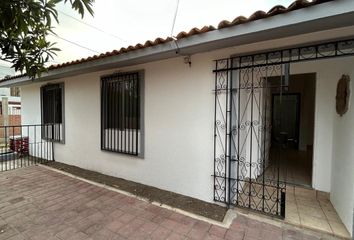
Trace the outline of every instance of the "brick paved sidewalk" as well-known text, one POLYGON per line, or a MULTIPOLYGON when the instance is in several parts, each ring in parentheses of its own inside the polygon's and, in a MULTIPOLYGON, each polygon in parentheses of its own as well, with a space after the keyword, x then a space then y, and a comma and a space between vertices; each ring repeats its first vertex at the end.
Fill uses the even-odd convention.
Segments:
POLYGON ((0 173, 0 240, 6 239, 13 240, 29 239, 34 240, 62 240, 67 239, 71 240, 92 239, 104 240, 129 239, 227 239, 272 239, 319 239, 320 235, 307 235, 302 231, 284 227, 280 227, 256 221, 243 216, 238 216, 233 222, 229 228, 224 228, 201 221, 151 204, 98 186, 92 185, 88 183, 39 166, 34 166, 6 172, 0 173))

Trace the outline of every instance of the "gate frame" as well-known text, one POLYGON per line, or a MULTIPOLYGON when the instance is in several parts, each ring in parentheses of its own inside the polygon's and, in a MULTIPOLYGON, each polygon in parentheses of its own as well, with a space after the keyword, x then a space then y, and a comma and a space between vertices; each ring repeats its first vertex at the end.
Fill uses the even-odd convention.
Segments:
MULTIPOLYGON (((289 65, 293 63, 349 56, 354 56, 354 38, 347 39, 290 48, 285 48, 278 50, 260 52, 248 55, 236 56, 215 60, 215 68, 213 72, 215 75, 215 87, 214 92, 215 96, 214 121, 214 172, 213 176, 214 180, 214 201, 224 203, 230 207, 233 205, 239 207, 237 203, 233 204, 230 197, 231 187, 231 141, 233 129, 231 125, 232 119, 232 113, 230 108, 231 102, 230 93, 235 90, 232 87, 232 74, 234 70, 238 71, 242 69, 252 69, 256 67, 266 67, 274 65, 289 65), (226 105, 224 109, 225 115, 222 114, 222 120, 217 118, 217 109, 221 107, 218 96, 221 92, 225 92, 225 103, 226 105), (219 155, 217 152, 217 142, 224 144, 219 135, 222 129, 225 135, 224 146, 224 151, 219 155), (218 78, 218 74, 225 74, 222 83, 218 78), (235 67, 233 64, 235 60, 239 60, 239 66, 235 67), (220 165, 223 170, 219 170, 220 165)), ((280 202, 280 215, 275 215, 281 218, 285 218, 285 198, 286 184, 284 190, 280 189, 281 195, 279 200, 278 196, 276 201, 280 202)), ((236 183, 240 181, 237 176, 236 183)), ((249 205, 248 209, 257 210, 253 209, 249 205)), ((239 174, 239 167, 236 174, 239 174)), ((262 213, 265 213, 263 208, 262 213)), ((279 175, 277 180, 279 181, 279 175)), ((263 188, 265 187, 263 182, 263 188)))

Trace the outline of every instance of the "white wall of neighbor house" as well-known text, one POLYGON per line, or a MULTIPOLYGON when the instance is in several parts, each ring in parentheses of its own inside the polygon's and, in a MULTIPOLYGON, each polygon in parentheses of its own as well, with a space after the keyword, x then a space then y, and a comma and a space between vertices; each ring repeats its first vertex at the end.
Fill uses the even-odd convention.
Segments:
MULTIPOLYGON (((204 200, 209 202, 213 202, 213 150, 214 128, 214 76, 212 72, 214 65, 213 60, 244 52, 251 52, 305 42, 323 39, 330 36, 333 38, 352 33, 353 27, 330 32, 326 31, 312 34, 225 49, 193 55, 191 67, 184 63, 181 57, 119 69, 114 69, 55 80, 65 83, 65 144, 55 144, 55 157, 57 161, 142 183, 204 200), (120 71, 143 70, 145 71, 144 108, 145 142, 143 158, 101 151, 100 144, 100 76, 120 71)), ((352 213, 347 208, 353 209, 352 176, 350 181, 348 176, 352 174, 354 153, 350 146, 354 141, 354 136, 350 135, 350 122, 354 121, 352 111, 342 118, 337 117, 335 111, 335 95, 336 83, 342 73, 353 71, 353 57, 291 64, 291 74, 310 73, 316 72, 316 93, 314 149, 313 188, 331 193, 331 200, 349 230, 352 219, 348 220, 347 214, 352 213), (341 131, 347 137, 348 143, 342 139, 341 131)), ((22 86, 22 115, 24 124, 41 122, 40 105, 40 86, 46 83, 43 82, 22 86)))

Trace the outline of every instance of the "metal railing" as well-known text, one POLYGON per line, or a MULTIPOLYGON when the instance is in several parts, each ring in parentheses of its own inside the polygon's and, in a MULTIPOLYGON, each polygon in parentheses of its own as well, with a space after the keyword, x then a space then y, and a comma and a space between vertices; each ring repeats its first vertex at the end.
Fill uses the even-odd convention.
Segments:
POLYGON ((0 127, 0 172, 19 168, 47 162, 54 161, 54 156, 55 126, 52 124, 34 124, 32 125, 1 126, 0 127))

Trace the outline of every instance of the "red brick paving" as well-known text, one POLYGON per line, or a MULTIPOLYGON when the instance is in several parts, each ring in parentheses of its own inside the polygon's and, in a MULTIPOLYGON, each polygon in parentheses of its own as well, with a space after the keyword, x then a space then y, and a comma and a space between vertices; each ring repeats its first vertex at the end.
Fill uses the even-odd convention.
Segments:
POLYGON ((309 236, 298 230, 278 227, 253 220, 239 215, 228 229, 210 224, 151 204, 146 202, 87 183, 39 166, 34 166, 26 168, 0 173, 0 240, 21 240, 25 239, 32 240, 75 240, 90 239, 104 240, 133 239, 197 239, 216 240, 225 239, 232 240, 305 239, 319 239, 319 237, 309 236))

